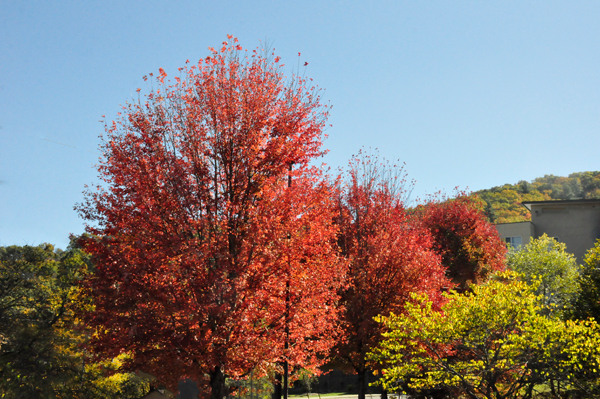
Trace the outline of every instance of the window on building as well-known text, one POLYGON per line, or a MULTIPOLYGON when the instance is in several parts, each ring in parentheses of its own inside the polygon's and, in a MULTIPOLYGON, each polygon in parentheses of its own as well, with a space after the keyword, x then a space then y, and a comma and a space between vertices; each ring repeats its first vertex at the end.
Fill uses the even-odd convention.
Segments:
POLYGON ((520 236, 515 236, 511 237, 506 237, 505 242, 513 248, 520 248, 522 245, 522 237, 520 236))

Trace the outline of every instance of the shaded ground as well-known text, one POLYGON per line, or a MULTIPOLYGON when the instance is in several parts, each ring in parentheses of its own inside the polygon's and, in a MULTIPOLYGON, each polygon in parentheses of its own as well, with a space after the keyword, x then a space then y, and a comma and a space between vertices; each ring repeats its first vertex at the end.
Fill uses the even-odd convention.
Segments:
MULTIPOLYGON (((320 397, 323 399, 358 399, 358 395, 356 394, 322 394, 320 397)), ((292 399, 299 399, 303 398, 312 399, 319 399, 319 393, 312 393, 308 395, 307 394, 301 395, 290 395, 289 398, 292 399)), ((388 394, 388 399, 404 399, 408 396, 402 395, 388 394)), ((366 397, 368 399, 380 399, 380 394, 367 394, 366 397)))

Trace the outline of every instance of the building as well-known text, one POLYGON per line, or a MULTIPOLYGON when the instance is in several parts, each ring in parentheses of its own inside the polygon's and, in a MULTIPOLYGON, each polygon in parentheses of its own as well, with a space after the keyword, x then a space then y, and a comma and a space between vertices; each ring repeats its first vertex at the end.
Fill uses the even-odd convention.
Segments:
POLYGON ((542 201, 523 202, 523 205, 531 212, 531 221, 525 222, 496 224, 496 226, 501 238, 515 247, 525 245, 532 239, 546 234, 565 244, 568 252, 573 253, 577 258, 578 262, 582 263, 587 250, 593 247, 597 239, 600 239, 600 199, 580 200, 542 201))

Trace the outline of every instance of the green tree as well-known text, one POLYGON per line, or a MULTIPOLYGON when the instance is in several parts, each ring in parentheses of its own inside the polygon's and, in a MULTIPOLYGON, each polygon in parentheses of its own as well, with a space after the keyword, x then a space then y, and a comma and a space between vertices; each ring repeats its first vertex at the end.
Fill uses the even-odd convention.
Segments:
POLYGON ((81 265, 65 255, 65 261, 61 262, 61 253, 48 243, 37 246, 13 246, 0 248, 0 339, 2 343, 0 350, 0 393, 12 392, 31 397, 42 397, 52 390, 52 384, 76 374, 78 369, 71 361, 70 352, 61 349, 68 345, 71 337, 63 331, 65 325, 73 323, 73 315, 69 308, 69 303, 75 294, 72 282, 81 271, 81 265))
POLYGON ((494 208, 489 200, 488 199, 485 203, 484 212, 490 223, 495 223, 498 218, 498 216, 494 208))
POLYGON ((407 306, 405 314, 378 318, 389 330, 378 348, 371 353, 371 359, 383 365, 381 382, 384 388, 393 391, 404 391, 418 397, 436 390, 450 391, 454 397, 485 398, 489 399, 547 397, 598 397, 597 385, 600 367, 600 327, 593 321, 564 321, 541 314, 542 303, 534 292, 536 287, 515 279, 515 273, 507 273, 500 276, 509 280, 495 279, 474 287, 473 291, 462 294, 451 292, 446 296, 448 300, 440 312, 433 310, 428 298, 415 296, 415 302, 407 306))
POLYGON ((530 284, 539 281, 536 294, 541 295, 545 311, 563 310, 564 306, 571 302, 578 290, 579 267, 574 256, 566 251, 566 245, 544 234, 540 237, 531 241, 522 249, 511 249, 507 257, 507 265, 509 269, 521 274, 525 281, 530 284))
POLYGON ((532 185, 529 182, 522 180, 518 182, 517 187, 518 185, 518 189, 521 193, 525 194, 529 193, 532 189, 532 185))
POLYGON ((582 194, 585 198, 589 199, 594 198, 600 198, 598 192, 600 189, 600 171, 590 171, 586 172, 575 173, 569 176, 574 178, 578 178, 582 187, 582 194))
POLYGON ((572 317, 578 319, 585 319, 591 317, 596 320, 600 320, 600 240, 597 240, 594 247, 588 251, 584 259, 584 263, 581 274, 578 279, 579 290, 578 295, 574 298, 571 313, 572 317))
POLYGON ((88 273, 91 266, 89 256, 74 246, 70 246, 67 251, 56 250, 49 243, 36 246, 16 246, 0 247, 0 398, 138 398, 149 389, 148 382, 134 375, 117 374, 106 378, 106 371, 115 371, 119 364, 119 359, 103 364, 89 363, 79 345, 86 340, 85 332, 78 323, 75 310, 84 300, 78 285, 79 280, 88 273))

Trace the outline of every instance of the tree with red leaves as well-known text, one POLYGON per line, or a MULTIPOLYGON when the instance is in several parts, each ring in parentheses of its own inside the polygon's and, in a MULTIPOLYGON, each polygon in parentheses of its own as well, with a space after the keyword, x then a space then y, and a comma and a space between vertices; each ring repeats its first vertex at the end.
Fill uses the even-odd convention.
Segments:
POLYGON ((143 369, 173 388, 181 377, 189 377, 209 387, 212 399, 225 396, 225 376, 236 377, 283 362, 294 366, 317 367, 334 342, 337 294, 344 272, 343 263, 338 262, 335 238, 333 195, 326 178, 308 163, 322 153, 321 145, 328 109, 320 103, 319 90, 300 77, 284 78, 279 58, 268 52, 242 50, 236 38, 231 40, 196 65, 182 68, 174 83, 164 82, 167 74, 161 67, 156 86, 143 100, 126 105, 119 121, 106 125, 99 171, 103 185, 87 192, 85 202, 77 207, 93 237, 81 241, 96 263, 96 273, 86 283, 94 308, 85 318, 94 331, 90 348, 97 356, 111 358, 121 353, 130 354, 125 369, 143 369))
POLYGON ((476 200, 460 192, 454 199, 445 198, 435 199, 424 205, 417 207, 415 214, 415 222, 428 229, 434 239, 434 248, 441 255, 443 264, 447 269, 447 277, 456 285, 456 289, 464 291, 471 284, 477 284, 483 282, 492 272, 504 270, 505 266, 506 245, 501 240, 495 227, 488 222, 483 210, 478 207, 476 200))
POLYGON ((401 313, 412 292, 426 293, 435 302, 441 301, 441 289, 449 283, 445 277, 445 268, 441 265, 440 258, 432 248, 433 241, 428 231, 417 225, 412 225, 404 205, 408 193, 405 189, 405 176, 402 168, 379 162, 377 158, 362 153, 350 162, 349 172, 341 190, 338 221, 340 226, 339 243, 342 255, 348 259, 350 265, 347 277, 347 287, 342 291, 341 300, 343 311, 340 322, 342 337, 337 347, 338 358, 342 363, 342 367, 358 374, 359 399, 365 399, 367 374, 370 370, 365 356, 381 341, 382 326, 374 320, 375 316, 401 313))

